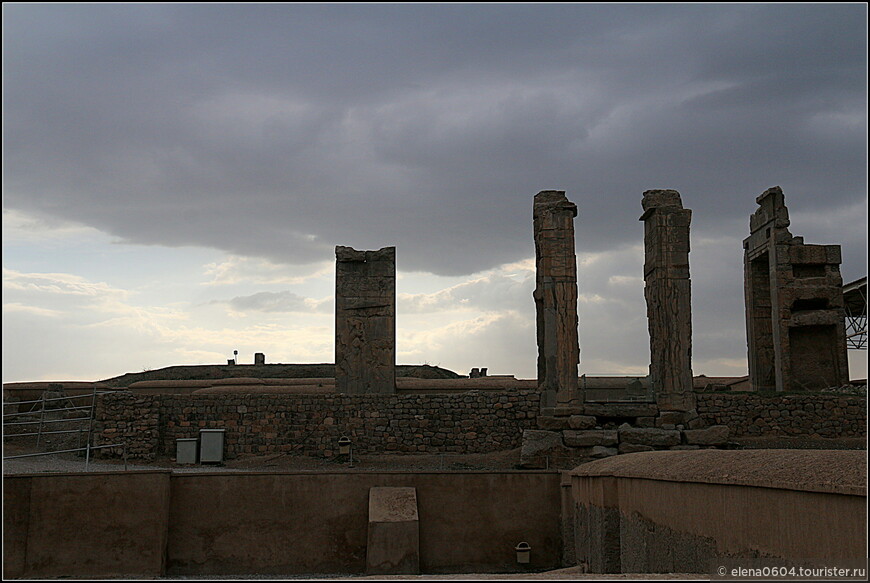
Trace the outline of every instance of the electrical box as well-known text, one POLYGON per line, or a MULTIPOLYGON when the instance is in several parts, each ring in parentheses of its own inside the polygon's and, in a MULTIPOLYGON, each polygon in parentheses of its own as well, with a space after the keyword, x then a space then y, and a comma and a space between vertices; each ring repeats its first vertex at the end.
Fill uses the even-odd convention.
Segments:
POLYGON ((195 464, 197 461, 197 457, 198 439, 194 438, 181 438, 176 440, 176 463, 181 464, 195 464))
POLYGON ((223 463, 224 438, 225 429, 200 429, 200 463, 223 463))

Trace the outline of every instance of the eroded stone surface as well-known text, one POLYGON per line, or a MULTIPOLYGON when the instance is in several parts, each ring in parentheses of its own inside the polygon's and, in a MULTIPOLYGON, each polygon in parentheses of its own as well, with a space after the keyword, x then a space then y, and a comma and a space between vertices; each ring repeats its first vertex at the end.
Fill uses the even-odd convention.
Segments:
POLYGON ((563 434, 564 443, 569 446, 574 447, 613 446, 618 444, 617 430, 588 430, 584 431, 576 430, 565 430, 563 434))
POLYGON ((416 489, 412 487, 372 487, 369 492, 369 517, 366 554, 366 572, 370 575, 385 575, 420 574, 419 544, 419 522, 417 504, 416 489))
POLYGON ((652 446, 655 447, 663 447, 681 444, 680 430, 669 430, 653 428, 636 428, 632 427, 627 424, 623 424, 618 430, 619 439, 620 443, 627 443, 652 446))
POLYGON ((649 190, 644 193, 642 203, 644 212, 640 219, 644 222, 645 261, 644 268, 645 289, 651 352, 650 379, 660 409, 687 410, 692 408, 691 329, 691 285, 689 277, 689 228, 691 220, 691 210, 683 208, 679 193, 674 190, 649 190))
POLYGON ((841 254, 839 245, 806 245, 802 237, 793 237, 788 228, 790 222, 781 187, 772 187, 755 199, 759 207, 750 218, 750 236, 744 240, 744 282, 750 383, 756 391, 790 391, 813 390, 846 384, 849 378, 845 338, 845 315, 840 270, 841 254))
POLYGON ((536 304, 538 359, 538 381, 541 392, 556 394, 556 402, 563 404, 583 398, 577 392, 579 355, 577 305, 578 293, 577 286, 573 220, 577 215, 577 207, 565 197, 565 191, 540 191, 535 197, 533 211, 536 258, 536 288, 533 295, 536 304))
POLYGON ((349 247, 336 246, 336 279, 335 316, 336 334, 335 346, 336 364, 336 391, 344 393, 375 393, 388 394, 395 393, 395 247, 388 247, 375 251, 358 251, 349 247))
POLYGON ((523 435, 520 462, 520 467, 532 469, 536 468, 555 467, 551 460, 564 459, 570 455, 570 450, 564 445, 561 432, 538 430, 524 430, 523 435))
POLYGON ((569 428, 570 417, 542 416, 537 417, 537 425, 541 430, 555 431, 569 428))
POLYGON ((595 416, 583 415, 573 415, 568 418, 568 424, 571 430, 580 430, 591 429, 595 427, 597 423, 595 416))

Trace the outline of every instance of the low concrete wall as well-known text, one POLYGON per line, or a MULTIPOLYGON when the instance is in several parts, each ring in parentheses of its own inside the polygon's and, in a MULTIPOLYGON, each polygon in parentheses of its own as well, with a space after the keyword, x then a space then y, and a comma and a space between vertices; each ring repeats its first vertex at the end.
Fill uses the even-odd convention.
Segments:
POLYGON ((379 473, 312 474, 263 473, 241 474, 189 474, 173 476, 173 492, 169 540, 168 575, 247 574, 364 573, 366 568, 366 540, 368 524, 368 498, 370 487, 416 487, 419 516, 420 564, 422 573, 499 572, 552 569, 561 566, 559 473, 511 472, 507 473, 379 473), (531 564, 525 566, 517 565, 514 547, 523 540, 533 547, 531 564))
POLYGON ((711 573, 715 562, 724 558, 782 558, 784 565, 860 559, 866 557, 866 451, 751 450, 747 451, 703 450, 648 452, 623 455, 583 465, 571 472, 575 511, 576 561, 592 572, 613 573, 711 573))
POLYGON ((38 578, 47 577, 100 578, 120 576, 159 576, 164 572, 169 510, 169 471, 147 471, 79 474, 4 475, 4 578, 38 578))
POLYGON ((420 566, 423 573, 514 572, 546 570, 561 567, 560 475, 556 472, 368 473, 223 473, 116 472, 110 473, 4 476, 4 578, 145 576, 182 575, 309 574, 365 573, 369 490, 378 485, 416 488, 419 514, 420 566), (523 540, 533 546, 529 565, 517 565, 514 547, 523 540))

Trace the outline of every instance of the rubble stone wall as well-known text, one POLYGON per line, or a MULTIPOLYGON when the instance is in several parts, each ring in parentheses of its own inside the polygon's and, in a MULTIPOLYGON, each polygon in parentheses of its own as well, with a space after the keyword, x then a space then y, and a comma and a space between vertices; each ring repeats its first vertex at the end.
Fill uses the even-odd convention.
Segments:
MULTIPOLYGON (((175 455, 175 439, 197 437, 200 429, 225 428, 225 452, 228 459, 243 453, 292 453, 329 457, 337 455, 337 438, 346 435, 352 439, 355 453, 480 453, 521 447, 523 430, 538 429, 539 393, 531 389, 507 392, 467 393, 431 395, 135 395, 120 393, 98 397, 95 427, 95 445, 126 443, 130 459, 152 459, 158 455, 175 455)), ((697 411, 707 426, 728 425, 732 437, 772 435, 787 436, 866 437, 866 397, 812 394, 772 395, 745 393, 697 393, 697 411)))
POLYGON ((229 459, 241 454, 293 453, 312 456, 332 457, 338 454, 337 439, 346 435, 352 440, 355 453, 479 453, 517 448, 521 445, 523 429, 534 428, 539 408, 538 391, 528 390, 506 393, 423 395, 142 395, 120 394, 100 396, 95 427, 99 444, 127 442, 127 454, 132 458, 153 458, 157 455, 174 455, 176 438, 197 438, 200 429, 225 429, 225 455, 229 459))
POLYGON ((732 437, 816 435, 827 438, 852 437, 865 437, 867 433, 866 397, 822 394, 795 394, 777 395, 758 393, 698 393, 696 407, 699 416, 709 425, 726 425, 730 428, 732 437))

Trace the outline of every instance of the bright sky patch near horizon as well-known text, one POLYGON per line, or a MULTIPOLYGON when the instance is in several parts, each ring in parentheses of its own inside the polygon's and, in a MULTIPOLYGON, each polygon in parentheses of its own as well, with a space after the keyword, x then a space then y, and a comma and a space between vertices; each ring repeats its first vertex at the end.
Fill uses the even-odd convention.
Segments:
MULTIPOLYGON (((528 379, 535 376, 533 197, 539 190, 560 189, 580 208, 575 224, 578 267, 581 373, 646 373, 649 355, 642 272, 641 195, 650 188, 675 188, 692 214, 693 373, 730 376, 747 373, 741 250, 756 196, 772 185, 782 186, 792 219, 790 231, 810 243, 842 245, 845 283, 867 274, 867 7, 863 4, 642 5, 638 4, 4 4, 3 17, 3 381, 99 379, 177 364, 221 364, 238 349, 241 364, 263 351, 269 363, 334 361, 334 246, 397 247, 397 363, 430 363, 466 374, 472 366, 528 379)), ((866 352, 850 353, 852 378, 866 378, 866 352)))

